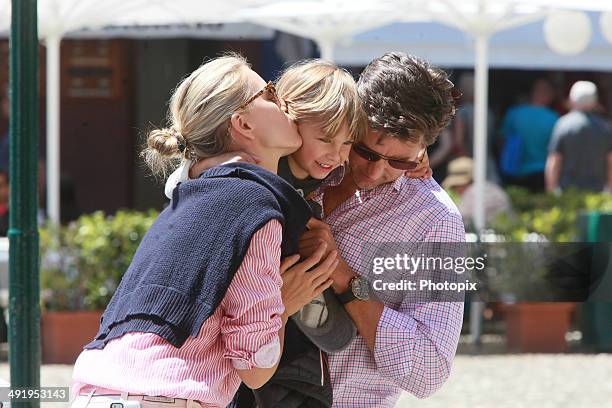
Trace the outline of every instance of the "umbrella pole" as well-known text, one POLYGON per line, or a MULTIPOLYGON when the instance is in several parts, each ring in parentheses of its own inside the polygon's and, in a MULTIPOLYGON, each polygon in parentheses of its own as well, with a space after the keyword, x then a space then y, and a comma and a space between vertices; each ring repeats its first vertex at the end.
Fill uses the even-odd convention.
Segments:
POLYGON ((60 53, 61 35, 52 34, 47 36, 45 40, 47 55, 46 71, 47 107, 47 162, 46 166, 47 170, 46 200, 47 204, 47 213, 51 222, 56 225, 60 223, 60 106, 61 102, 60 93, 60 83, 61 79, 60 70, 60 53))
MULTIPOLYGON (((488 62, 487 57, 489 36, 478 32, 475 36, 475 92, 474 141, 474 184, 475 192, 474 225, 479 237, 485 225, 484 196, 486 177, 487 145, 488 79, 488 62)), ((479 346, 482 332, 482 313, 484 305, 477 296, 471 302, 470 325, 471 340, 474 345, 479 346)))
POLYGON ((332 40, 316 40, 317 45, 319 46, 321 59, 328 61, 333 62, 334 54, 334 46, 335 42, 332 40))
MULTIPOLYGON (((11 138, 10 149, 10 168, 9 275, 9 352, 11 387, 16 388, 40 388, 40 315, 39 292, 39 239, 36 215, 38 202, 37 187, 37 172, 39 120, 38 115, 38 76, 37 0, 12 0, 12 16, 10 46, 10 74, 11 104, 10 131, 11 138)), ((39 401, 31 399, 24 402, 15 402, 10 405, 16 407, 39 407, 39 401)))
POLYGON ((474 164, 475 168, 474 175, 475 200, 474 217, 474 223, 478 234, 485 226, 485 216, 484 197, 486 177, 487 145, 488 79, 488 47, 489 37, 487 34, 477 33, 475 39, 476 60, 475 63, 475 106, 474 127, 475 131, 474 136, 474 164))

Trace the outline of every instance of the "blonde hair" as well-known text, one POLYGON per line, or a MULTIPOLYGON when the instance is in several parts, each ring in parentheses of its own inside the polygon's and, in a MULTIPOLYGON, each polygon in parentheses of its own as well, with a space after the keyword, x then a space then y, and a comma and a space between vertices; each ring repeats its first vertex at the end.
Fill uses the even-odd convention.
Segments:
POLYGON ((247 86, 247 71, 250 67, 246 59, 237 54, 228 54, 205 63, 183 80, 176 88, 171 98, 167 121, 170 127, 153 130, 149 133, 146 146, 142 153, 145 161, 155 175, 166 175, 167 170, 183 157, 193 159, 215 156, 227 150, 231 141, 229 130, 231 116, 251 95, 253 91, 247 86))
POLYGON ((318 59, 299 62, 284 71, 277 83, 277 89, 280 97, 287 102, 289 113, 298 123, 302 121, 311 122, 321 125, 325 133, 332 137, 337 134, 345 122, 348 126, 352 140, 360 141, 364 136, 367 130, 367 119, 357 92, 357 86, 351 74, 332 63, 318 59))

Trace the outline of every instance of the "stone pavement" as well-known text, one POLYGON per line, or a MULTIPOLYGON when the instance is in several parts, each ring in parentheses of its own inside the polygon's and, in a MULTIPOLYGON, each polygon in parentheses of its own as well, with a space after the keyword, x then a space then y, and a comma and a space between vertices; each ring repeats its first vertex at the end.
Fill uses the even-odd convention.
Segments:
POLYGON ((519 408, 523 407, 546 408, 601 408, 612 407, 612 355, 556 354, 514 354, 516 355, 457 356, 451 376, 442 389, 428 399, 421 400, 404 393, 396 407, 443 408, 465 407, 476 408, 519 408))
MULTIPOLYGON (((587 408, 601 408, 612 407, 612 354, 565 354, 561 355, 529 354, 500 355, 460 355, 456 357, 451 377, 441 390, 433 396, 424 400, 419 400, 410 395, 404 394, 397 405, 398 408, 416 407, 423 408, 502 408, 509 407, 562 408, 566 407, 587 408)), ((69 386, 72 367, 64 365, 44 365, 41 374, 41 384, 45 386, 69 386)), ((9 374, 8 364, 1 363, 0 368, 0 378, 8 380, 9 374)), ((42 404, 43 408, 63 408, 68 404, 54 403, 42 404)))

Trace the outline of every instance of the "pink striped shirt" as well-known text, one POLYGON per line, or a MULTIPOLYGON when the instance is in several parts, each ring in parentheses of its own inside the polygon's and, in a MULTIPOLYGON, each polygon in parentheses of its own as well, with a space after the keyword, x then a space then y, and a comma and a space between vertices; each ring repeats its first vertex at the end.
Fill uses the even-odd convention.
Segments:
POLYGON ((246 254, 217 310, 205 321, 197 337, 190 337, 181 348, 176 348, 157 335, 149 333, 129 333, 108 343, 103 350, 83 350, 75 364, 73 375, 75 394, 85 385, 89 385, 136 394, 191 399, 202 402, 204 407, 225 407, 231 401, 241 382, 236 369, 272 367, 280 358, 280 346, 278 334, 282 324, 280 316, 284 310, 280 290, 282 283, 279 271, 282 234, 281 224, 277 220, 272 220, 254 234, 246 254))

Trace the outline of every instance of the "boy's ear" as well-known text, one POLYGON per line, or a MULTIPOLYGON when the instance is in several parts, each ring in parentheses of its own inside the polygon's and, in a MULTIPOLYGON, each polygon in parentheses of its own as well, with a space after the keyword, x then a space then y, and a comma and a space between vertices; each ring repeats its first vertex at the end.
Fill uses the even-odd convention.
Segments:
POLYGON ((253 129, 248 119, 244 114, 237 112, 232 114, 230 121, 230 133, 232 137, 238 143, 255 140, 254 139, 253 129))

